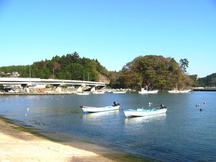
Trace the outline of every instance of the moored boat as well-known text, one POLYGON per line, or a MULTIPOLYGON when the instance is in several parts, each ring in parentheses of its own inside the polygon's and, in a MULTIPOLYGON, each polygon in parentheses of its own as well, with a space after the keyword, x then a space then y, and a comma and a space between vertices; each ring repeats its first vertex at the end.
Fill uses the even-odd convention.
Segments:
POLYGON ((83 112, 88 113, 104 112, 108 111, 112 111, 119 110, 120 106, 120 104, 119 104, 115 102, 114 101, 114 105, 106 106, 97 107, 89 106, 79 106, 82 108, 83 112))
POLYGON ((147 90, 143 88, 140 89, 142 90, 137 93, 142 94, 154 94, 158 93, 158 90, 147 90))
POLYGON ((104 91, 96 91, 92 92, 92 94, 104 94, 106 92, 104 91))
POLYGON ((145 109, 141 108, 133 109, 123 110, 124 113, 126 117, 137 117, 148 116, 161 114, 165 114, 167 110, 167 108, 165 107, 156 107, 158 108, 145 109))
POLYGON ((75 94, 80 95, 89 95, 91 93, 89 92, 83 91, 85 92, 78 92, 75 94))
POLYGON ((168 93, 187 93, 191 91, 192 90, 179 90, 175 89, 173 90, 169 90, 168 93))

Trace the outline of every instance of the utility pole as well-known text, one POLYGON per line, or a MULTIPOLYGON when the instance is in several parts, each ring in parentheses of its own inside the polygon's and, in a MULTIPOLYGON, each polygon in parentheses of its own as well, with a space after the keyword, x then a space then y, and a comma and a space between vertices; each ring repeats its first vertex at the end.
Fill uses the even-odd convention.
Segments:
POLYGON ((29 76, 30 86, 31 84, 31 65, 29 65, 29 76))
POLYGON ((54 67, 53 69, 53 80, 54 78, 54 67))

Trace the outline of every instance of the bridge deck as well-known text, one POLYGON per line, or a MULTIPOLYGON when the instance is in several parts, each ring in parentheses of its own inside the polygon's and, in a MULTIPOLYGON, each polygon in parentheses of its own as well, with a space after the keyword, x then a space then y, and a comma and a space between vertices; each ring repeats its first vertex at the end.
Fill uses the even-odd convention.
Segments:
POLYGON ((0 77, 0 84, 15 84, 32 85, 44 84, 59 85, 75 85, 79 86, 86 84, 84 85, 91 86, 106 86, 106 84, 102 82, 87 81, 77 80, 69 80, 53 79, 49 79, 33 78, 12 78, 0 77))

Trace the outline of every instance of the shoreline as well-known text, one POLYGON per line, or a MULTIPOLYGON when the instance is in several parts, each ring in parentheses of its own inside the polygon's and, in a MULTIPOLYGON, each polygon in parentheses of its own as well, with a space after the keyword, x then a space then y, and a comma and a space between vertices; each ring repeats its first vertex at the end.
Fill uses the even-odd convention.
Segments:
POLYGON ((41 131, 42 130, 36 130, 17 124, 13 121, 4 117, 0 116, 0 138, 1 150, 0 155, 2 160, 9 161, 62 161, 67 162, 72 161, 81 162, 85 161, 92 162, 115 162, 122 162, 137 161, 137 162, 146 161, 147 162, 152 160, 137 157, 101 146, 94 144, 74 139, 72 137, 68 137, 60 138, 64 136, 59 134, 41 131))

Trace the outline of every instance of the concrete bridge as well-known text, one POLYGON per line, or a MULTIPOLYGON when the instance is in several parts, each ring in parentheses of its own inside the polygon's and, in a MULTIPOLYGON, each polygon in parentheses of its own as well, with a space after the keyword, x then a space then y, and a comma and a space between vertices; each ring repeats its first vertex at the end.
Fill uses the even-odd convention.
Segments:
POLYGON ((92 87, 98 87, 102 88, 106 86, 106 84, 102 82, 87 81, 77 80, 68 80, 54 79, 50 79, 32 78, 18 78, 4 77, 0 77, 0 84, 7 85, 21 85, 23 87, 34 86, 38 86, 38 87, 42 85, 52 85, 56 87, 58 87, 64 85, 76 87, 87 87, 85 86, 92 87))

